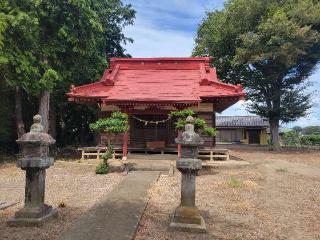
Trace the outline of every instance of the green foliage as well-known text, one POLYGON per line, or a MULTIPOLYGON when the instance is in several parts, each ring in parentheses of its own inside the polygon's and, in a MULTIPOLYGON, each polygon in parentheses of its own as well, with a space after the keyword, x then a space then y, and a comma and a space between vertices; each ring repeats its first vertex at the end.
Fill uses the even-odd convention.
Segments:
POLYGON ((107 163, 108 160, 113 158, 114 150, 113 146, 111 145, 109 145, 107 151, 100 157, 102 158, 104 163, 107 163))
POLYGON ((212 63, 217 68, 218 76, 225 82, 245 84, 249 111, 269 119, 275 126, 279 126, 279 121, 290 122, 307 115, 310 105, 310 95, 303 92, 307 86, 306 80, 312 73, 320 59, 320 20, 320 2, 309 0, 293 0, 275 1, 253 0, 230 0, 225 3, 224 9, 209 12, 199 27, 196 42, 196 46, 193 53, 194 56, 209 55, 215 56, 212 63))
POLYGON ((216 136, 216 129, 214 128, 209 127, 205 127, 203 130, 203 134, 207 136, 212 136, 210 137, 216 136))
POLYGON ((108 172, 108 167, 107 163, 103 162, 99 163, 96 167, 96 174, 107 174, 108 172))
POLYGON ((310 145, 314 146, 318 145, 319 147, 320 143, 320 135, 305 135, 307 136, 302 136, 301 139, 301 144, 304 145, 310 145))
POLYGON ((124 113, 117 111, 118 112, 113 112, 109 118, 103 118, 98 120, 94 123, 90 124, 90 126, 89 126, 91 130, 99 133, 100 132, 113 133, 115 134, 125 132, 129 130, 128 119, 128 115, 124 113))
MULTIPOLYGON (((184 130, 185 128, 186 122, 186 118, 189 116, 195 116, 195 114, 193 110, 189 109, 185 109, 183 110, 173 111, 169 113, 169 117, 170 115, 175 121, 175 125, 177 130, 184 130)), ((195 128, 195 131, 207 136, 215 136, 216 134, 216 129, 214 128, 208 127, 207 124, 204 119, 196 117, 193 117, 194 119, 193 123, 195 128)))
POLYGON ((301 141, 300 140, 301 136, 298 132, 294 131, 289 131, 285 132, 282 138, 282 143, 287 146, 299 146, 301 145, 301 141))
POLYGON ((188 117, 189 116, 194 116, 195 114, 193 110, 189 109, 182 109, 184 110, 174 111, 170 112, 169 115, 170 117, 175 119, 184 118, 184 119, 188 117))
POLYGON ((238 188, 242 187, 242 182, 241 182, 234 177, 233 176, 229 178, 227 182, 227 185, 232 188, 238 188))
POLYGON ((306 126, 308 127, 304 127, 301 132, 303 133, 301 134, 308 135, 320 135, 320 126, 306 126))
MULTIPOLYGON (((72 104, 68 103, 65 95, 69 90, 71 84, 80 85, 94 82, 100 79, 104 70, 108 65, 107 61, 109 57, 121 57, 126 56, 124 45, 132 40, 124 36, 123 29, 128 25, 134 24, 135 12, 130 4, 125 4, 120 0, 96 0, 88 1, 84 0, 62 1, 44 0, 40 1, 20 0, 1 0, 0 8, 0 82, 5 84, 10 90, 19 85, 23 90, 23 94, 27 95, 23 103, 23 107, 38 106, 38 95, 44 90, 49 90, 51 94, 50 100, 56 114, 57 144, 61 146, 93 143, 93 137, 88 126, 95 118, 96 107, 72 104)), ((28 121, 28 116, 37 113, 37 109, 32 109, 32 113, 29 108, 26 116, 24 113, 24 120, 28 121)), ((11 112, 15 105, 11 105, 11 112)), ((13 127, 10 133, 15 132, 13 127)))
POLYGON ((315 146, 320 145, 320 134, 318 135, 302 135, 301 133, 294 131, 289 131, 285 133, 282 139, 283 144, 286 146, 297 146, 295 147, 304 146, 315 146))
MULTIPOLYGON (((0 15, 0 50, 3 46, 4 37, 4 33, 7 27, 7 21, 6 17, 7 17, 5 14, 1 12, 0 15)), ((0 57, 0 65, 1 63, 1 55, 0 57)))

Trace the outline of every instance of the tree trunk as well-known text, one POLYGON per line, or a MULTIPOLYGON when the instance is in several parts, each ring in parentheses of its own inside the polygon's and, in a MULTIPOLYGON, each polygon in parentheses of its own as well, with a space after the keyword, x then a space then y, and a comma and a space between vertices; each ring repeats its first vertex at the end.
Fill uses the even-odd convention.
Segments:
POLYGON ((280 150, 280 146, 279 131, 279 119, 271 119, 269 120, 270 126, 270 150, 275 151, 276 151, 280 150))
POLYGON ((50 92, 48 91, 43 91, 41 94, 40 98, 39 109, 39 114, 41 115, 42 119, 42 124, 44 128, 44 132, 47 133, 48 133, 49 125, 49 114, 50 96, 50 92))
POLYGON ((49 132, 51 136, 55 139, 56 137, 56 109, 55 104, 52 100, 50 104, 49 115, 49 122, 50 122, 49 126, 50 126, 49 128, 49 132))
POLYGON ((24 133, 25 135, 25 126, 23 121, 22 110, 22 99, 21 88, 18 86, 16 86, 15 91, 15 106, 16 124, 16 129, 18 138, 20 138, 24 133))

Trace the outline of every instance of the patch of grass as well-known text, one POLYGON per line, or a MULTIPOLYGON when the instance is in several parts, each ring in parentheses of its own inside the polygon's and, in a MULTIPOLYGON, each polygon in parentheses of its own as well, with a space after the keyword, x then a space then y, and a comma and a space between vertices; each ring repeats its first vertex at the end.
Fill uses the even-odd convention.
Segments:
POLYGON ((280 167, 275 169, 277 173, 278 172, 288 172, 288 169, 285 167, 280 167))
POLYGON ((236 179, 236 178, 232 176, 228 179, 227 183, 229 187, 234 188, 238 188, 242 187, 242 182, 236 179))
POLYGON ((58 204, 58 207, 61 208, 65 208, 66 206, 66 204, 62 201, 61 200, 58 204))

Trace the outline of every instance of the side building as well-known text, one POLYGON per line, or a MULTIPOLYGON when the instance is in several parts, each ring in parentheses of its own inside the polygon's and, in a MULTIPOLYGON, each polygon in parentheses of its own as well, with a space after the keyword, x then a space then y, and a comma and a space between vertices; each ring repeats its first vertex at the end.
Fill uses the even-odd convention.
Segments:
POLYGON ((216 116, 216 123, 217 133, 216 140, 217 144, 251 144, 268 145, 268 136, 267 131, 269 127, 269 124, 267 120, 262 118, 258 116, 216 116))

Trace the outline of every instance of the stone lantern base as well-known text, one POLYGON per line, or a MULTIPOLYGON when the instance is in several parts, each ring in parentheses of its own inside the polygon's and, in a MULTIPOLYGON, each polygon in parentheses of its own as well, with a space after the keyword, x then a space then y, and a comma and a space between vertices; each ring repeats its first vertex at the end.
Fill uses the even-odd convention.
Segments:
POLYGON ((184 231, 189 232, 202 233, 206 233, 206 227, 205 222, 203 218, 200 214, 198 209, 195 207, 178 206, 173 215, 169 226, 172 230, 184 231))
POLYGON ((36 114, 33 118, 34 122, 30 129, 30 132, 23 134, 16 142, 21 146, 22 152, 22 158, 17 161, 16 166, 26 171, 26 177, 24 207, 15 213, 15 217, 11 219, 6 223, 10 226, 38 226, 43 224, 44 222, 52 217, 57 216, 58 212, 48 205, 44 203, 45 195, 45 187, 46 169, 54 164, 54 159, 49 156, 49 147, 55 143, 55 140, 48 134, 43 132, 43 127, 41 124, 41 116, 36 114))
POLYGON ((33 227, 40 226, 45 222, 53 218, 54 218, 58 217, 58 213, 57 209, 53 209, 51 206, 44 204, 44 205, 41 209, 39 208, 24 208, 15 213, 15 217, 12 218, 8 220, 7 224, 9 225, 7 226, 18 227, 33 227))

